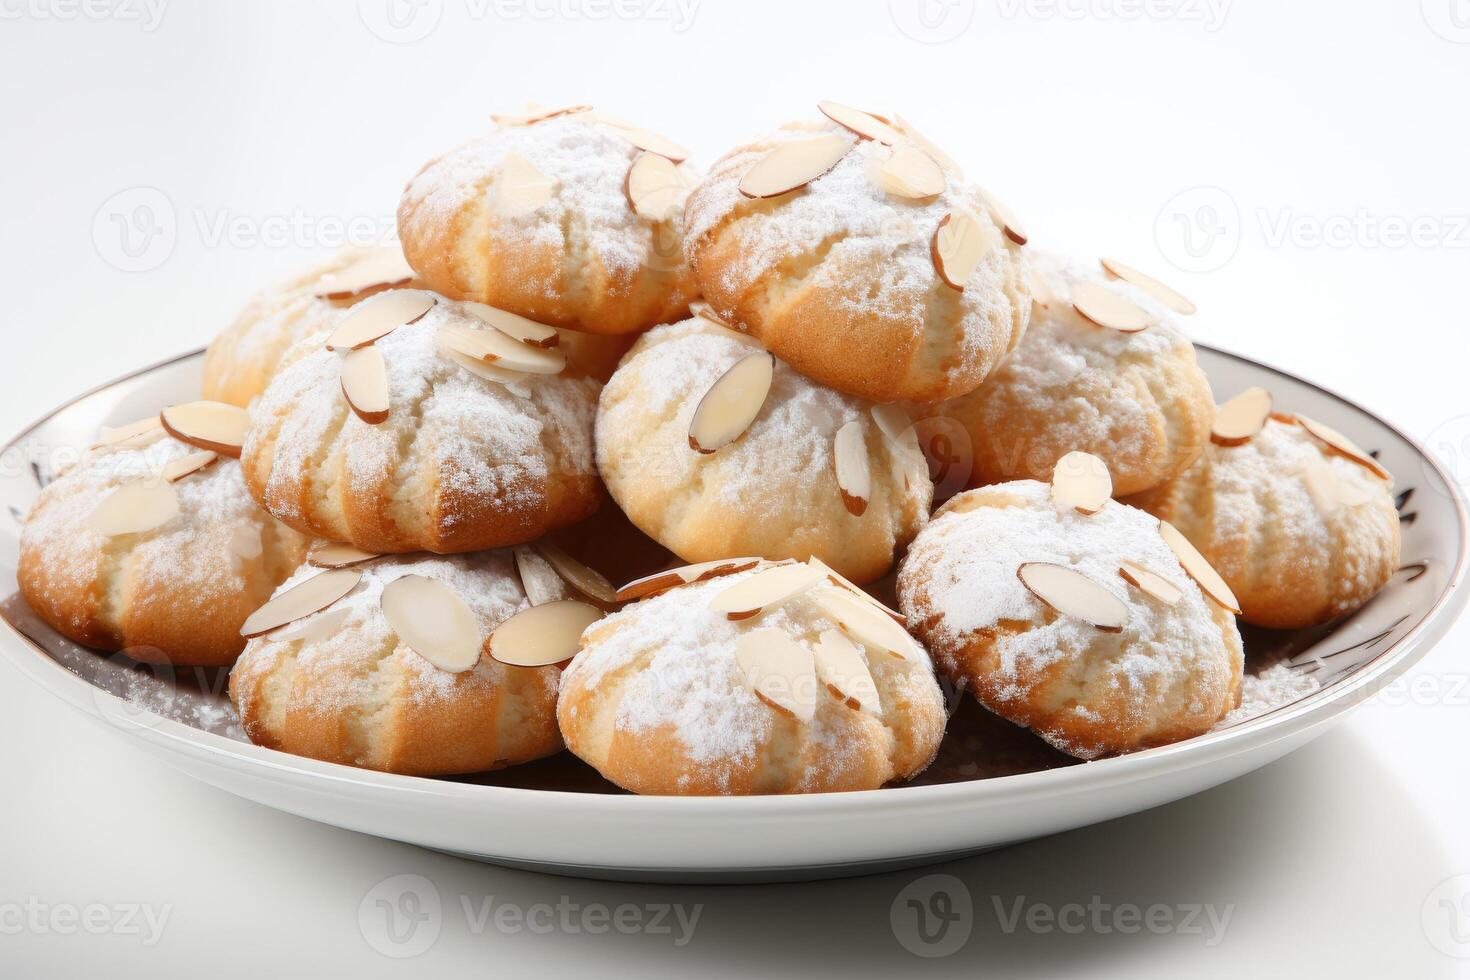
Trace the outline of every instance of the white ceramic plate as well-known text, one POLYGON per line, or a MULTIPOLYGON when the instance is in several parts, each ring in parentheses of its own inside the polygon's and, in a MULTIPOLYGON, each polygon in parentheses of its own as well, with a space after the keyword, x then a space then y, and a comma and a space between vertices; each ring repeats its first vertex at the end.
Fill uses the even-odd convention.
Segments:
POLYGON ((207 783, 276 808, 336 826, 498 863, 587 876, 650 880, 766 880, 828 877, 915 865, 1087 825, 1169 802, 1235 778, 1305 744, 1420 658, 1442 636, 1465 604, 1466 513, 1452 482, 1415 442, 1371 414, 1309 383, 1237 356, 1201 348, 1201 361, 1222 397, 1257 383, 1273 391, 1279 406, 1321 419, 1377 453, 1396 477, 1404 529, 1404 568, 1368 608, 1331 627, 1288 633, 1246 632, 1249 670, 1279 662, 1320 679, 1320 690, 1233 727, 1179 744, 1085 764, 1073 764, 1029 734, 998 721, 964 698, 939 759, 918 784, 850 794, 744 798, 669 798, 622 795, 569 755, 468 780, 438 780, 379 774, 287 755, 244 742, 226 697, 224 672, 153 668, 79 648, 50 631, 14 593, 19 523, 45 480, 92 440, 100 425, 126 422, 197 395, 201 357, 196 354, 155 366, 83 396, 46 417, 5 447, 0 482, 0 582, 3 652, 23 673, 97 723, 207 783))

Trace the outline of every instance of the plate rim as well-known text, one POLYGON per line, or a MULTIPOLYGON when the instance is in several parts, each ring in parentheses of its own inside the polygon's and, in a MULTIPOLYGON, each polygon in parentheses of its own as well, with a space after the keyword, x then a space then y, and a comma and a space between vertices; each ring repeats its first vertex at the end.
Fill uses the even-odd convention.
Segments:
MULTIPOLYGON (((1414 627, 1349 676, 1291 704, 1269 711, 1228 730, 1082 765, 935 785, 894 787, 838 793, 737 796, 667 796, 586 793, 481 784, 379 772, 298 756, 201 730, 137 707, 77 676, 7 620, 0 620, 13 643, 0 644, 8 660, 40 687, 91 719, 165 750, 260 777, 282 778, 301 787, 347 789, 356 794, 437 797, 443 801, 491 809, 557 806, 569 802, 585 813, 638 817, 656 815, 826 819, 836 812, 862 811, 872 814, 915 808, 931 809, 1087 793, 1100 784, 1115 785, 1155 778, 1240 755, 1280 738, 1328 723, 1363 702, 1419 660, 1449 630, 1470 599, 1463 585, 1470 559, 1470 521, 1463 490, 1421 442, 1390 421, 1332 389, 1274 365, 1217 345, 1195 342, 1196 347, 1272 373, 1315 390, 1371 418, 1408 444, 1446 486, 1457 524, 1457 560, 1433 604, 1414 627), (99 695, 119 706, 111 719, 94 709, 99 695), (16 649, 27 649, 36 657, 16 655, 16 649)), ((208 348, 197 348, 141 367, 80 393, 31 422, 0 447, 0 452, 11 450, 42 425, 83 400, 144 375, 199 357, 208 348)))

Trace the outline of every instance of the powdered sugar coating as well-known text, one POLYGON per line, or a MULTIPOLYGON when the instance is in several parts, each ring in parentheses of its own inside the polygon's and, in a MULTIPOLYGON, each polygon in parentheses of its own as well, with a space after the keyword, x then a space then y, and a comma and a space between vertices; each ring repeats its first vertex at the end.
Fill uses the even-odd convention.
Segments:
POLYGON ((1032 724, 1044 738, 1070 753, 1090 758, 1097 751, 1068 737, 1070 722, 1091 729, 1106 710, 1122 713, 1116 721, 1119 737, 1171 726, 1174 718, 1206 716, 1201 731, 1234 705, 1234 683, 1240 672, 1242 647, 1231 618, 1204 596, 1160 537, 1156 520, 1142 511, 1111 501, 1091 517, 1054 506, 1048 484, 1018 481, 963 493, 941 508, 911 548, 898 577, 899 604, 946 672, 971 681, 983 703, 1004 715, 1014 705, 1030 705, 1049 720, 1032 724), (1016 570, 1026 562, 1054 563, 1076 570, 1127 605, 1127 619, 1121 631, 1112 634, 1073 616, 1055 614, 1020 581, 1016 570), (1128 585, 1118 572, 1124 560, 1135 562, 1163 577, 1183 593, 1176 605, 1167 605, 1128 585), (984 645, 983 674, 976 676, 975 646, 984 645))
POLYGON ((907 372, 890 395, 861 391, 874 398, 919 397, 918 390, 954 393, 971 389, 1018 340, 1029 311, 1022 279, 1023 253, 1004 238, 979 191, 948 173, 946 190, 931 198, 913 200, 884 192, 872 176, 893 150, 874 140, 862 140, 834 123, 790 124, 722 157, 689 199, 685 250, 696 267, 707 298, 722 312, 733 312, 758 337, 770 331, 774 350, 795 364, 801 359, 781 349, 794 329, 773 326, 798 293, 821 294, 824 315, 846 323, 868 323, 870 329, 901 332, 903 342, 890 344, 894 357, 906 360, 907 372), (776 146, 833 133, 852 143, 849 152, 830 170, 794 193, 752 202, 738 191, 742 176, 776 146), (955 212, 974 216, 991 246, 959 292, 943 284, 935 269, 930 243, 942 219, 955 212), (711 259, 711 243, 719 238, 732 242, 711 259))
POLYGON ((888 569, 895 547, 913 537, 925 520, 933 493, 918 443, 887 439, 871 418, 872 403, 812 382, 777 358, 771 387, 758 416, 737 440, 708 455, 690 449, 689 432, 694 413, 706 392, 738 360, 761 348, 749 338, 698 317, 645 334, 627 356, 601 397, 597 423, 598 464, 613 497, 645 532, 691 562, 743 554, 804 559, 814 553, 848 576, 867 582, 888 569), (872 477, 871 501, 862 517, 847 512, 836 480, 833 442, 838 429, 854 419, 862 425, 872 477))
POLYGON ((1256 675, 1246 675, 1242 680, 1241 703, 1217 724, 1215 730, 1224 730, 1313 694, 1322 687, 1320 681, 1313 675, 1292 669, 1287 663, 1277 663, 1256 675))
MULTIPOLYGON (((374 700, 377 691, 370 665, 386 657, 397 656, 406 671, 407 683, 403 691, 410 699, 428 703, 443 702, 456 696, 460 675, 440 669, 399 642, 381 607, 382 592, 391 582, 411 574, 446 584, 475 614, 487 640, 494 628, 528 605, 509 551, 499 550, 463 556, 406 556, 380 559, 358 567, 363 579, 347 596, 327 608, 291 625, 309 628, 316 619, 345 616, 326 642, 281 642, 270 634, 251 641, 235 669, 247 681, 250 674, 275 670, 281 657, 294 658, 298 667, 341 678, 342 683, 313 685, 301 692, 308 703, 321 710, 340 711, 374 700)), ((468 673, 478 682, 499 684, 510 669, 484 654, 468 673)), ((276 591, 278 595, 323 572, 304 565, 276 591)), ((548 690, 556 690, 556 670, 537 671, 548 690)), ((563 586, 559 599, 570 597, 563 586)))
MULTIPOLYGON (((776 735, 774 711, 751 692, 736 658, 737 639, 754 629, 776 628, 811 646, 823 631, 839 625, 805 595, 789 600, 750 619, 735 622, 708 607, 719 593, 771 567, 766 564, 753 570, 680 587, 635 604, 602 620, 584 633, 583 648, 563 676, 563 689, 599 690, 612 685, 616 704, 613 723, 618 730, 646 734, 670 728, 690 762, 719 773, 754 762, 776 735)), ((823 775, 812 770, 798 776, 798 785, 807 785, 836 771, 865 764, 860 754, 868 750, 852 737, 854 711, 821 692, 813 722, 801 727, 800 738, 816 752, 823 775)), ((876 678, 886 724, 893 725, 901 704, 930 709, 942 729, 942 698, 926 660, 910 663, 867 649, 861 654, 876 678)), ((772 755, 800 758, 805 750, 794 746, 772 755)), ((931 738, 936 748, 940 731, 912 733, 917 740, 931 738)))
POLYGON ((1031 321, 1020 344, 975 391, 934 407, 933 412, 960 420, 975 444, 979 483, 1026 477, 1045 480, 1060 456, 1075 449, 1096 454, 1108 464, 1120 493, 1136 493, 1179 471, 1197 455, 1206 442, 1213 413, 1213 396, 1189 341, 1178 331, 1173 315, 1145 291, 1127 282, 1108 278, 1099 264, 1033 251, 1031 266, 1035 304, 1031 321), (1071 304, 1072 291, 1081 283, 1100 284, 1154 316, 1154 324, 1134 334, 1099 326, 1083 318, 1071 304))
MULTIPOLYGON (((590 504, 597 498, 592 446, 593 415, 599 386, 594 380, 560 375, 528 375, 508 385, 480 378, 439 352, 438 330, 448 324, 490 330, 457 303, 441 298, 419 321, 400 327, 376 342, 386 364, 390 404, 389 419, 378 426, 365 423, 350 410, 340 388, 341 355, 325 349, 326 332, 305 339, 287 356, 287 365, 252 410, 253 430, 243 457, 263 483, 263 498, 288 523, 320 518, 335 493, 372 499, 386 481, 393 487, 385 516, 410 534, 419 527, 414 547, 437 547, 438 540, 456 540, 467 517, 492 513, 505 524, 535 528, 547 508, 548 487, 570 481, 586 486, 590 504), (293 490, 303 480, 314 482, 316 493, 305 496, 293 490), (304 501, 318 512, 308 516, 304 501)), ((333 526, 334 536, 347 537, 333 526)))
MULTIPOLYGON (((563 248, 569 224, 575 220, 592 254, 613 276, 632 276, 644 265, 655 245, 651 225, 632 212, 623 184, 633 159, 640 152, 620 129, 588 119, 585 114, 573 114, 526 125, 501 126, 488 136, 455 148, 427 166, 409 182, 404 195, 405 213, 413 216, 404 236, 419 234, 418 228, 451 223, 467 207, 475 204, 511 154, 519 155, 555 182, 555 191, 544 204, 529 213, 504 215, 495 228, 508 249, 563 248)), ((548 298, 554 295, 556 284, 550 280, 537 284, 548 298)))

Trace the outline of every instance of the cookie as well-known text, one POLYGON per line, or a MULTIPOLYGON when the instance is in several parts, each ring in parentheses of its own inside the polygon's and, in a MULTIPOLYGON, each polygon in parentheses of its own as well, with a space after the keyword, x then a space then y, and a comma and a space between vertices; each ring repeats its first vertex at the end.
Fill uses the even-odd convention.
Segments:
POLYGON ((975 389, 1022 337, 1031 309, 1018 227, 996 214, 1005 209, 905 134, 884 124, 881 138, 864 138, 829 120, 791 124, 728 152, 689 196, 686 248, 705 298, 723 318, 751 334, 795 369, 830 387, 877 401, 940 401, 975 389))
POLYGON ((598 467, 614 500, 645 533, 690 563, 742 554, 804 560, 814 555, 860 584, 880 577, 891 567, 895 551, 911 540, 925 521, 933 494, 924 458, 902 414, 818 384, 767 353, 751 338, 699 316, 678 324, 657 328, 640 338, 600 396, 596 432, 598 467))
POLYGON ((582 648, 564 674, 558 708, 559 725, 570 750, 619 786, 646 795, 739 795, 875 789, 890 781, 910 778, 928 765, 938 748, 945 720, 943 699, 926 654, 881 608, 813 565, 760 563, 730 575, 706 569, 713 578, 678 584, 591 625, 582 636, 582 648))
POLYGON ((1158 746, 1205 733, 1238 703, 1244 656, 1233 613, 1197 583, 1162 536, 1158 521, 1142 511, 1099 496, 1093 514, 1080 513, 1072 500, 1055 501, 1052 486, 1036 481, 1017 481, 969 491, 948 501, 912 545, 898 576, 898 602, 916 636, 927 645, 941 671, 995 713, 1034 732, 1062 751, 1086 759, 1158 746))
POLYGON ((430 162, 408 184, 398 208, 398 229, 408 261, 429 286, 452 298, 476 300, 550 324, 598 334, 634 333, 683 315, 697 291, 682 253, 683 199, 694 179, 682 149, 662 138, 594 113, 583 111, 506 120, 497 129, 430 162))

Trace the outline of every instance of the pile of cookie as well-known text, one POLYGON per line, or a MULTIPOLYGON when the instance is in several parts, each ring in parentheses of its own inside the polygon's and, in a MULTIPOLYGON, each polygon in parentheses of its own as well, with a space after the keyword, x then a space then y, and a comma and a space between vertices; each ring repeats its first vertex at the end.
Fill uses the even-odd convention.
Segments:
POLYGON ((1239 703, 1244 654, 1237 619, 1280 629, 1322 623, 1362 606, 1397 568, 1400 536, 1390 474, 1343 435, 1250 389, 1219 406, 1177 322, 1195 306, 1159 281, 1115 259, 1079 260, 1037 250, 1014 214, 904 118, 823 101, 806 118, 732 149, 703 174, 671 140, 583 105, 497 117, 491 133, 434 159, 406 184, 398 210, 398 244, 349 252, 257 297, 207 351, 202 398, 102 433, 84 460, 43 490, 24 529, 19 578, 25 600, 56 630, 77 642, 149 662, 225 666, 244 731, 258 744, 331 762, 417 776, 459 774, 516 765, 568 749, 620 787, 651 794, 750 794, 872 789, 917 775, 935 756, 947 721, 939 674, 996 713, 1083 760, 1133 751, 1206 733, 1239 703), (968 489, 935 508, 934 426, 969 439, 968 489))

